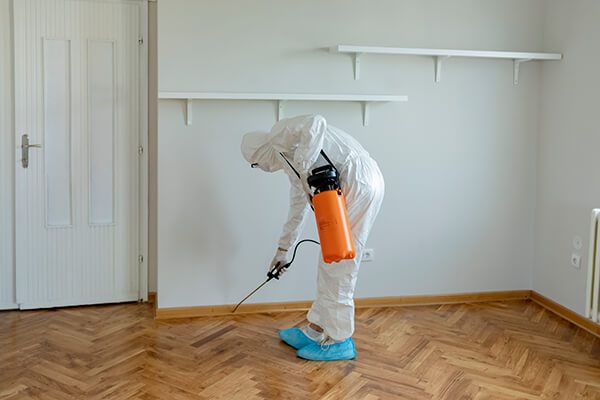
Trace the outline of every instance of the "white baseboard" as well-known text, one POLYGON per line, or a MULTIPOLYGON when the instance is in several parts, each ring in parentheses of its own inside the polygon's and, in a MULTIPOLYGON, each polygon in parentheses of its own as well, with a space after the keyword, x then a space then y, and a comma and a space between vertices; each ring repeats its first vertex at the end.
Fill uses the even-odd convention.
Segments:
POLYGON ((19 307, 17 303, 0 303, 0 310, 5 310, 18 309, 19 307))

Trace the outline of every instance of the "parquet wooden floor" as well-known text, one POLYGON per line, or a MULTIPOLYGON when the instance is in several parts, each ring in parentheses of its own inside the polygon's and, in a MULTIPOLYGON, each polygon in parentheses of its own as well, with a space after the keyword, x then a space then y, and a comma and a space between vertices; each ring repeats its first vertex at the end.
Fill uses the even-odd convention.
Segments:
POLYGON ((297 359, 293 350, 277 339, 277 329, 300 324, 305 314, 300 312, 162 321, 153 321, 151 305, 133 304, 69 308, 57 310, 0 313, 0 399, 300 399, 600 399, 600 340, 527 300, 490 303, 358 310, 355 339, 358 351, 357 360, 341 362, 311 362, 297 359))

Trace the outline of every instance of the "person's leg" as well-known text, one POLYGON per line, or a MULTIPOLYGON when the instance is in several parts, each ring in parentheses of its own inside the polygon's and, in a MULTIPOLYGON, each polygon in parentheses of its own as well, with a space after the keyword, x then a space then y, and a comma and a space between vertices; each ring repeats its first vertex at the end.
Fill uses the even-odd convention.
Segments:
POLYGON ((358 272, 366 242, 372 226, 379 211, 383 199, 384 189, 383 179, 374 161, 372 165, 366 165, 367 172, 368 186, 363 183, 350 186, 346 195, 348 215, 352 230, 356 253, 356 258, 336 263, 327 264, 321 259, 318 271, 317 286, 317 296, 307 316, 309 322, 322 328, 326 336, 336 341, 342 341, 352 336, 354 329, 354 293, 358 272))
POLYGON ((307 316, 308 321, 323 329, 325 335, 337 341, 343 340, 351 336, 354 330, 354 303, 353 298, 363 246, 355 242, 356 258, 351 260, 346 260, 336 263, 327 264, 321 259, 318 270, 317 285, 317 296, 307 316))
POLYGON ((384 192, 384 184, 382 176, 375 162, 367 162, 363 167, 366 172, 361 175, 360 180, 353 180, 354 184, 343 188, 346 198, 348 215, 351 226, 357 256, 352 260, 347 260, 339 263, 325 264, 321 258, 318 273, 316 298, 307 316, 310 326, 317 332, 323 330, 322 340, 311 339, 307 333, 307 328, 292 328, 280 331, 280 337, 288 344, 299 349, 297 355, 303 358, 317 360, 334 360, 354 358, 356 352, 351 337, 354 330, 354 303, 353 298, 359 266, 368 235, 381 206, 384 192))
POLYGON ((311 343, 317 343, 328 337, 338 341, 351 337, 354 329, 354 303, 353 298, 362 250, 362 245, 355 246, 357 256, 352 260, 347 260, 337 263, 326 264, 321 258, 318 270, 317 287, 317 295, 307 316, 310 325, 300 328, 291 328, 280 331, 279 336, 286 343, 294 348, 299 349, 311 343))
POLYGON ((356 358, 356 350, 352 337, 354 330, 354 291, 365 242, 355 240, 356 257, 352 260, 348 260, 338 263, 326 264, 322 261, 319 266, 318 277, 318 285, 317 297, 308 314, 307 318, 311 323, 322 327, 324 335, 322 340, 318 343, 313 343, 299 349, 296 353, 298 357, 310 360, 324 361, 331 360, 347 360, 356 358))

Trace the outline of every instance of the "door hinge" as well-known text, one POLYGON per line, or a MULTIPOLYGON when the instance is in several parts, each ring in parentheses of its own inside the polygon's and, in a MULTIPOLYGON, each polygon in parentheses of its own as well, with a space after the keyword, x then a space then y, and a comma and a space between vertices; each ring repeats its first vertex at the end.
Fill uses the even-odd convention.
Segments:
POLYGON ((139 45, 143 45, 144 41, 144 38, 143 37, 139 37, 138 39, 138 43, 139 45))
POLYGON ((143 255, 138 255, 138 261, 141 265, 144 261, 144 259, 143 255))
POLYGON ((138 146, 138 154, 141 155, 144 153, 144 149, 143 146, 139 145, 141 146, 138 146))

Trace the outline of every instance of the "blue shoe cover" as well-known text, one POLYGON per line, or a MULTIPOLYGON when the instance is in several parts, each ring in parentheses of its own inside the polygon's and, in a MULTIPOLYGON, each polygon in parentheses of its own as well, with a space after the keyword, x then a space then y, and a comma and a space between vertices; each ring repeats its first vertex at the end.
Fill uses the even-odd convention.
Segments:
POLYGON ((347 360, 354 359, 356 356, 356 350, 352 338, 348 338, 342 342, 322 345, 318 343, 314 343, 302 348, 297 351, 297 356, 301 358, 309 360, 322 361, 347 360))
POLYGON ((307 346, 313 344, 317 343, 311 339, 299 328, 287 328, 279 331, 279 338, 287 344, 296 349, 300 349, 307 346))

